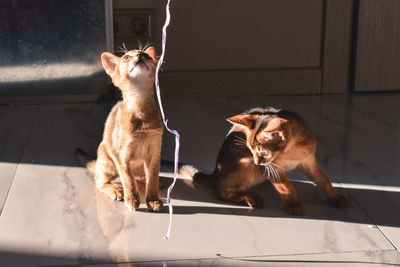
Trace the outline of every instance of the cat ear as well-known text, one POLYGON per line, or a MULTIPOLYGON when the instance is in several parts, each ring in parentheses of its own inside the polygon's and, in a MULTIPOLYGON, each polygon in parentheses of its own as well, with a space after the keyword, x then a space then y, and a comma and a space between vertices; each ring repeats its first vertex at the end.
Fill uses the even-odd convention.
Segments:
POLYGON ((262 134, 267 140, 267 142, 272 143, 277 143, 281 142, 285 140, 285 136, 283 131, 274 131, 272 132, 263 132, 262 134))
POLYGON ((113 54, 108 52, 104 52, 101 56, 101 60, 103 65, 103 67, 108 75, 111 75, 114 71, 119 62, 120 58, 117 56, 113 55, 113 54))
POLYGON ((237 124, 245 126, 250 129, 253 128, 254 123, 257 118, 257 115, 244 114, 240 114, 229 118, 227 118, 227 121, 233 124, 237 124))
POLYGON ((285 119, 279 118, 275 118, 270 121, 269 120, 267 127, 266 125, 265 131, 271 131, 269 132, 276 131, 277 129, 281 129, 284 128, 288 121, 285 119))
POLYGON ((157 57, 157 53, 155 47, 150 47, 146 49, 145 52, 146 53, 153 59, 153 61, 157 62, 158 61, 157 57))
POLYGON ((275 143, 281 142, 285 140, 286 139, 285 134, 286 124, 287 126, 288 121, 284 119, 280 118, 273 118, 268 124, 262 134, 267 140, 268 142, 275 143))

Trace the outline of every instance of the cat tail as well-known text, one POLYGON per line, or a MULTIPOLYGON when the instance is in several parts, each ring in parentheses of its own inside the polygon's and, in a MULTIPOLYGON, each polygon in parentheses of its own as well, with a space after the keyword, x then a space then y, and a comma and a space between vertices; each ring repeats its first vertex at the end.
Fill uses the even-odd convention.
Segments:
POLYGON ((202 173, 199 169, 194 166, 190 165, 182 165, 179 170, 179 174, 181 175, 185 178, 207 187, 215 187, 217 184, 217 180, 214 174, 210 174, 210 175, 202 173))
POLYGON ((95 174, 95 170, 96 158, 93 156, 87 153, 80 148, 77 148, 75 151, 75 155, 82 165, 83 165, 88 169, 90 173, 95 174))

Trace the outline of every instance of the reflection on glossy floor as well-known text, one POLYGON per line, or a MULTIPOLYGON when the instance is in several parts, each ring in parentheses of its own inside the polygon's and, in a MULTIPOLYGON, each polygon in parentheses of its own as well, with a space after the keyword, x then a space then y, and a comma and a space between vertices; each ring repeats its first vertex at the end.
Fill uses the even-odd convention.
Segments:
MULTIPOLYGON (((121 202, 113 201, 95 190, 91 178, 74 157, 74 149, 78 146, 94 153, 101 137, 104 120, 110 108, 109 104, 82 104, 0 107, 0 206, 2 210, 0 221, 0 266, 17 266, 93 265, 110 266, 253 266, 341 266, 345 265, 364 266, 400 266, 400 111, 400 94, 385 95, 323 96, 185 97, 163 100, 170 127, 178 130, 182 136, 181 161, 194 164, 206 171, 212 170, 218 150, 230 126, 224 118, 256 106, 272 106, 291 109, 306 119, 319 139, 318 160, 339 191, 349 195, 353 201, 352 207, 343 210, 330 207, 319 191, 298 172, 289 174, 305 208, 305 217, 289 216, 282 210, 280 198, 270 184, 263 184, 255 189, 264 196, 264 210, 255 210, 218 201, 210 190, 198 186, 191 186, 179 180, 172 194, 174 209, 172 235, 169 241, 161 239, 167 230, 168 222, 167 208, 162 214, 146 213, 144 203, 137 212, 129 212, 121 202)), ((173 160, 174 137, 165 133, 162 158, 173 160)), ((169 185, 171 178, 163 178, 169 185)))

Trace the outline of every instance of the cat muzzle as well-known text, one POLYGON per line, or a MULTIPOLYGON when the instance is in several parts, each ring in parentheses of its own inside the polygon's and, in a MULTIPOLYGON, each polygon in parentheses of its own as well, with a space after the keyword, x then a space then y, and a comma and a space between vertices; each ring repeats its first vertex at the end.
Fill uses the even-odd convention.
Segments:
POLYGON ((260 166, 261 165, 267 165, 268 163, 263 157, 255 156, 257 157, 253 157, 253 158, 255 164, 260 166))
POLYGON ((134 68, 138 65, 142 63, 146 68, 148 71, 149 69, 147 65, 146 65, 145 61, 142 56, 138 56, 136 61, 136 58, 135 60, 136 62, 134 64, 134 68))

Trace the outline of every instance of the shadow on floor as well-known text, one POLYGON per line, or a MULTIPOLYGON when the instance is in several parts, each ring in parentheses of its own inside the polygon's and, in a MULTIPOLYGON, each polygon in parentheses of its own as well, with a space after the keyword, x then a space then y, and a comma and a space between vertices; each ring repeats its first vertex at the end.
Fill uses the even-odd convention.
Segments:
POLYGON ((314 265, 318 266, 327 264, 335 266, 343 266, 343 264, 352 264, 374 266, 400 266, 400 264, 385 262, 381 259, 380 261, 354 260, 304 260, 298 259, 294 260, 286 259, 266 259, 273 256, 265 256, 261 258, 255 257, 240 258, 230 257, 224 257, 220 254, 216 254, 215 258, 193 259, 174 260, 134 261, 126 262, 114 261, 96 256, 96 258, 74 257, 67 257, 44 254, 37 254, 24 252, 4 251, 0 251, 0 257, 2 266, 43 266, 41 267, 50 266, 109 266, 138 267, 142 266, 149 267, 156 267, 163 266, 167 267, 178 266, 199 266, 199 264, 210 266, 214 265, 221 266, 240 266, 237 264, 242 264, 242 266, 251 265, 262 266, 274 266, 282 264, 285 266, 288 264, 295 266, 314 265))
MULTIPOLYGON (((318 188, 312 184, 299 181, 292 181, 300 201, 304 204, 305 214, 301 216, 288 215, 283 209, 281 198, 269 181, 256 187, 252 190, 264 198, 264 209, 252 209, 244 205, 228 203, 218 200, 213 190, 204 187, 200 185, 190 184, 186 181, 178 180, 171 194, 172 200, 184 200, 192 202, 206 202, 211 204, 209 206, 199 205, 184 206, 177 204, 174 205, 174 213, 184 215, 203 214, 253 216, 271 218, 291 218, 321 220, 332 220, 373 225, 377 224, 387 226, 400 227, 400 212, 394 209, 392 213, 388 214, 385 200, 394 203, 400 203, 400 193, 377 190, 353 189, 347 189, 337 188, 340 193, 350 196, 352 202, 350 207, 342 209, 332 207, 324 197, 318 188), (368 213, 373 213, 373 220, 359 204, 356 199, 363 199, 363 205, 372 205, 373 209, 369 208, 368 213)), ((165 208, 164 213, 169 212, 165 208)), ((165 189, 163 191, 165 195, 165 189)))

